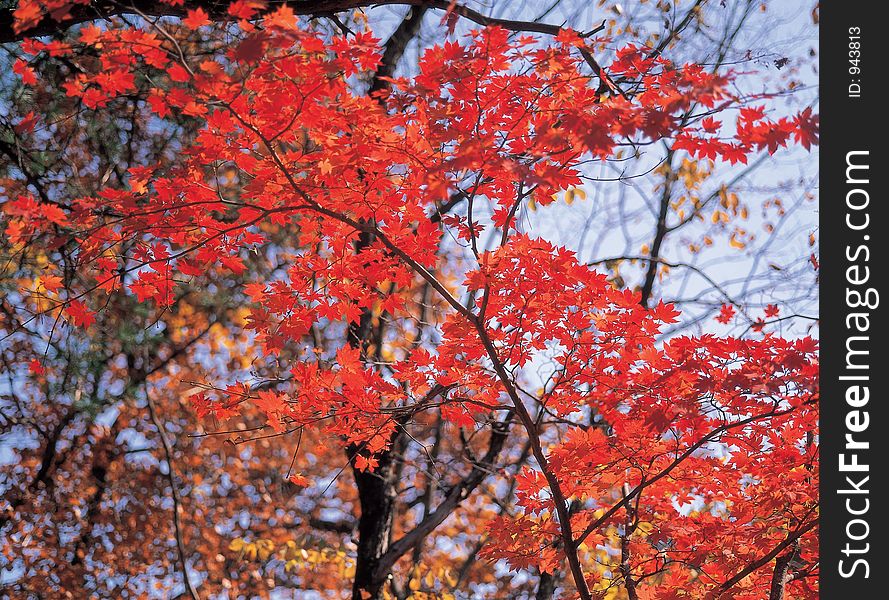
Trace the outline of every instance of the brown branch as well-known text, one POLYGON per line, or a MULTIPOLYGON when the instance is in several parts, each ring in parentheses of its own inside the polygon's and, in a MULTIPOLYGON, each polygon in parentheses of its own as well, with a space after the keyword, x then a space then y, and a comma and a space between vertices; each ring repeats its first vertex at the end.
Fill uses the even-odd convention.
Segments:
MULTIPOLYGON (((632 556, 629 546, 630 538, 636 527, 636 523, 635 510, 629 502, 625 503, 626 509, 626 513, 623 531, 620 538, 621 544, 620 543, 621 560, 619 569, 624 582, 624 586, 629 600, 638 600, 638 594, 636 590, 636 583, 632 571, 631 560, 632 556)), ((623 492, 625 496, 629 493, 629 485, 625 483, 623 487, 623 492)))
MULTIPOLYGON (((438 480, 433 474, 436 470, 436 462, 440 453, 445 423, 439 411, 434 428, 434 440, 432 446, 428 451, 424 448, 427 460, 426 467, 429 474, 424 491, 421 497, 422 517, 425 519, 432 511, 433 500, 435 492, 438 488, 438 480)), ((415 543, 412 554, 412 568, 416 568, 421 562, 422 558, 423 544, 425 537, 422 537, 415 543)))
POLYGON ((173 514, 174 534, 177 547, 177 551, 185 587, 190 597, 194 600, 201 600, 189 575, 186 559, 186 551, 182 533, 182 528, 180 514, 181 500, 175 478, 172 448, 166 436, 163 426, 156 413, 149 391, 145 389, 145 395, 149 416, 152 423, 157 430, 167 464, 167 479, 171 489, 171 497, 173 504, 173 514))
POLYGON ((553 573, 541 572, 539 577, 538 586, 535 595, 534 600, 551 600, 554 598, 558 582, 557 571, 553 573))
POLYGON ((571 524, 568 502, 557 476, 551 470, 541 444, 537 425, 518 395, 517 391, 502 362, 483 322, 477 319, 472 319, 478 335, 493 365, 494 370, 506 391, 530 440, 532 453, 547 481, 556 510, 563 545, 575 585, 581 600, 593 600, 586 582, 577 552, 577 544, 574 539, 571 524))
POLYGON ((769 600, 783 600, 785 592, 786 585, 791 579, 790 573, 791 563, 798 550, 798 539, 789 552, 776 559, 771 582, 770 589, 769 600))
POLYGON ((388 82, 384 79, 392 77, 401 58, 411 40, 418 35, 424 17, 428 9, 424 6, 410 8, 409 12, 386 42, 380 64, 372 80, 368 93, 372 94, 388 88, 388 82))
MULTIPOLYGON (((640 304, 644 307, 648 307, 649 300, 653 290, 654 281, 656 276, 661 247, 669 231, 667 224, 667 217, 672 194, 673 177, 667 176, 665 180, 663 190, 661 195, 656 229, 650 250, 650 258, 643 286, 641 291, 640 304)), ((671 148, 663 164, 670 166, 672 162, 673 152, 671 148)))
MULTIPOLYGON (((578 545, 584 541, 586 537, 610 518, 619 510, 626 505, 646 488, 667 476, 684 461, 705 444, 717 438, 722 434, 730 430, 747 425, 756 421, 787 415, 795 411, 799 407, 794 407, 780 411, 773 410, 721 425, 691 445, 660 472, 652 478, 644 480, 623 497, 621 501, 615 504, 600 517, 589 524, 576 541, 578 545)), ((817 402, 817 398, 810 401, 817 402)))
POLYGON ((770 562, 778 556, 782 551, 796 543, 798 539, 818 525, 818 520, 814 519, 788 535, 786 539, 779 544, 771 551, 765 555, 751 563, 721 585, 714 594, 714 598, 717 599, 724 597, 735 585, 749 575, 770 562))
POLYGON ((377 568, 377 577, 383 579, 398 559, 416 545, 443 522, 457 507, 461 502, 467 498, 489 473, 505 443, 513 413, 509 413, 503 420, 493 424, 487 451, 481 459, 474 461, 471 471, 457 485, 450 489, 445 499, 413 529, 393 543, 380 559, 377 568))
POLYGON ((720 293, 727 302, 737 307, 739 311, 744 312, 744 308, 740 301, 729 294, 725 288, 719 284, 702 269, 691 264, 682 262, 675 262, 652 256, 627 255, 606 258, 587 263, 590 267, 617 261, 631 261, 650 262, 656 264, 665 266, 671 269, 685 268, 691 271, 698 275, 720 293))
MULTIPOLYGON (((466 578, 469 574, 471 568, 477 561, 478 555, 487 541, 487 536, 481 536, 470 551, 460 567, 457 574, 456 581, 451 587, 451 591, 454 592, 458 590, 460 585, 466 578)), ((516 473, 526 462, 530 453, 530 443, 526 442, 517 460, 512 464, 516 469, 516 473)), ((508 488, 505 493, 499 496, 505 500, 512 499, 519 481, 516 477, 509 478, 508 488)), ((508 506, 505 501, 498 503, 498 510, 497 515, 501 516, 509 513, 508 506)))
POLYGON ((25 164, 26 157, 29 162, 35 162, 26 151, 22 150, 18 145, 14 146, 4 140, 0 139, 0 152, 8 157, 12 162, 16 164, 25 177, 28 184, 34 188, 43 203, 48 204, 58 205, 59 203, 52 200, 37 176, 32 171, 30 167, 25 164))
POLYGON ((378 240, 391 252, 409 266, 440 294, 447 303, 459 313, 472 322, 476 321, 475 315, 467 308, 463 306, 431 272, 389 239, 378 227, 371 223, 362 223, 344 214, 326 208, 318 204, 296 181, 293 175, 283 162, 271 142, 254 126, 248 122, 228 104, 222 104, 228 109, 238 122, 251 131, 265 146, 272 160, 287 180, 290 188, 308 204, 307 208, 313 211, 348 225, 360 233, 371 234, 378 240))
POLYGON ((683 19, 677 24, 671 28, 669 32, 649 56, 649 58, 655 58, 661 55, 663 52, 675 38, 680 33, 691 23, 691 20, 699 14, 703 5, 705 4, 707 0, 697 0, 686 13, 683 19))
POLYGON ((55 465, 57 456, 56 450, 63 431, 73 420, 78 415, 78 411, 76 407, 76 402, 79 398, 80 389, 75 391, 76 397, 75 404, 67 411, 65 415, 47 438, 47 443, 42 454, 40 466, 37 473, 29 486, 31 490, 36 490, 41 483, 47 483, 51 480, 49 477, 52 469, 55 465))
POLYGON ((331 521, 313 517, 308 520, 309 526, 315 529, 336 533, 343 535, 350 535, 354 533, 356 528, 356 523, 351 521, 331 521))
MULTIPOLYGON (((16 42, 26 38, 56 34, 76 24, 107 19, 117 16, 142 13, 153 17, 185 17, 188 11, 199 7, 206 11, 210 19, 223 22, 234 20, 227 12, 229 3, 216 0, 187 0, 179 6, 148 0, 130 0, 126 2, 116 2, 112 0, 101 0, 87 5, 71 4, 66 17, 61 22, 45 14, 36 24, 25 31, 16 31, 14 27, 13 10, 0 11, 0 43, 16 42)), ((557 25, 520 20, 501 19, 488 16, 461 4, 454 4, 449 0, 305 0, 289 3, 284 0, 268 0, 264 12, 271 12, 286 4, 299 16, 325 16, 355 9, 386 5, 411 6, 426 9, 448 10, 468 20, 483 26, 499 26, 512 31, 557 35, 563 28, 557 25)), ((582 35, 587 36, 597 31, 595 29, 582 35)))

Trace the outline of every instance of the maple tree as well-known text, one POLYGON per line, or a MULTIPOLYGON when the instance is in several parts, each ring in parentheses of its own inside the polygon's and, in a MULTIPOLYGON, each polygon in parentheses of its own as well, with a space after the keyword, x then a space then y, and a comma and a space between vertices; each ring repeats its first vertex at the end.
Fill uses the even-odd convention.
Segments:
MULTIPOLYGON (((699 185, 703 160, 734 166, 793 144, 817 145, 817 115, 810 109, 776 115, 765 107, 769 96, 740 95, 734 71, 668 61, 663 47, 628 42, 603 66, 596 57, 599 32, 492 19, 449 1, 421 7, 443 9, 447 28, 463 17, 482 27, 424 50, 414 76, 397 76, 393 66, 424 13, 419 8, 403 21, 383 50, 368 29, 354 25, 334 35, 306 25, 291 6, 238 0, 224 9, 170 1, 171 22, 135 5, 121 9, 141 19, 82 25, 69 40, 25 39, 13 69, 26 87, 113 122, 124 106, 137 115, 153 150, 99 176, 86 148, 79 149, 89 193, 45 191, 30 171, 3 205, 6 244, 32 275, 10 290, 27 315, 7 310, 2 323, 29 373, 22 392, 38 396, 79 383, 61 412, 44 416, 50 444, 21 469, 35 472, 29 489, 10 497, 9 521, 25 508, 57 516, 41 535, 65 538, 64 522, 86 520, 124 493, 106 484, 129 467, 120 437, 158 439, 151 460, 126 485, 148 487, 152 502, 116 509, 121 526, 82 528, 61 574, 30 545, 29 568, 50 575, 50 588, 142 589, 161 553, 176 568, 184 593, 200 597, 199 571, 213 581, 233 571, 249 591, 263 575, 230 565, 235 556, 302 590, 356 598, 456 596, 494 581, 490 561, 537 578, 536 592, 584 598, 810 597, 817 592, 817 344, 810 338, 661 336, 681 315, 671 304, 652 300, 655 270, 649 269, 639 290, 622 287, 568 250, 520 228, 521 215, 582 196, 584 165, 667 142, 671 158, 660 171, 665 180, 699 185), (66 451, 88 445, 85 471, 56 456, 58 436, 78 417, 83 395, 117 412, 110 426, 86 418, 66 451), (301 520, 316 532, 299 540, 273 523, 295 518, 276 508, 271 489, 315 500, 301 520), (142 547, 122 576, 104 581, 89 565, 116 563, 101 537, 142 547), (173 512, 174 542, 140 523, 163 511, 173 512), (82 505, 57 507, 55 486, 90 490, 82 505), (176 464, 201 472, 182 492, 176 464), (453 558, 449 546, 478 545, 465 563, 453 558), (67 67, 56 73, 39 72, 48 57, 67 67), (98 345, 98 355, 76 360, 84 345, 98 345), (182 512, 204 525, 186 533, 182 512), (270 468, 259 483, 250 476, 262 464, 270 468), (244 526, 261 509, 267 523, 244 526), (355 518, 354 525, 330 519, 330 513, 355 518), (201 561, 189 564, 189 548, 198 548, 201 561)), ((20 2, 15 32, 78 16, 82 2, 20 2)), ((15 125, 26 136, 71 126, 34 111, 15 125)), ((716 222, 741 209, 732 191, 721 187, 716 222)), ((494 597, 520 597, 522 582, 495 582, 494 597)), ((717 318, 728 323, 736 310, 727 303, 717 318)), ((39 526, 27 525, 17 535, 30 538, 39 526)))

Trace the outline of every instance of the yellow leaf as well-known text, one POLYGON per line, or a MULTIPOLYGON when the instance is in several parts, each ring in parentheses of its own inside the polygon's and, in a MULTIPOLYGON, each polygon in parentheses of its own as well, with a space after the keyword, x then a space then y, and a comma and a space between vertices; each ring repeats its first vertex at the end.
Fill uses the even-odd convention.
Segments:
POLYGON ((645 535, 647 535, 654 529, 654 525, 650 522, 646 521, 642 521, 637 524, 636 529, 645 535))
POLYGON ((588 197, 584 190, 580 188, 573 187, 566 190, 565 195, 565 200, 567 204, 571 205, 575 199, 584 200, 588 197))
POLYGON ((296 558, 298 550, 295 542, 291 540, 286 542, 284 550, 284 559, 288 561, 292 561, 296 558))
POLYGON ((604 596, 605 600, 622 600, 627 597, 624 592, 623 588, 617 585, 611 585, 606 592, 604 596))
POLYGON ((257 553, 260 560, 264 561, 268 559, 271 555, 274 550, 274 544, 271 540, 265 539, 261 539, 256 542, 257 553))

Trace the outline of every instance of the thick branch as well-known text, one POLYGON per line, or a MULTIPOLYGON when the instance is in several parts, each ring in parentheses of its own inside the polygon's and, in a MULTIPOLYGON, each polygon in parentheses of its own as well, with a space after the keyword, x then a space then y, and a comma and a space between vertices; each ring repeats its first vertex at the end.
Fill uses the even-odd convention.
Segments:
POLYGON ((795 544, 799 538, 816 527, 818 524, 818 519, 814 519, 788 535, 786 539, 779 544, 771 551, 750 564, 735 575, 723 583, 718 589, 714 598, 722 598, 739 582, 752 573, 769 563, 789 547, 795 544))
MULTIPOLYGON (((669 230, 666 222, 671 199, 673 178, 667 176, 661 195, 656 228, 650 251, 650 258, 640 298, 640 304, 644 307, 648 307, 649 300, 653 291, 654 282, 658 268, 658 261, 662 244, 669 230)), ((674 151, 670 150, 664 164, 671 165, 674 151)))
MULTIPOLYGON (((635 511, 630 502, 626 503, 626 513, 620 546, 621 556, 620 571, 629 600, 638 600, 638 594, 636 590, 636 583, 633 575, 631 562, 632 556, 629 545, 631 536, 636 527, 635 518, 635 511)), ((624 496, 629 493, 629 486, 625 483, 623 487, 624 496)))
POLYGON ((550 469, 548 461, 543 451, 539 436, 538 427, 521 400, 512 381, 503 364, 483 322, 477 319, 472 319, 480 339, 493 365, 494 370, 513 404, 521 422, 529 437, 532 453, 547 481, 558 518, 562 541, 573 579, 581 600, 588 600, 592 599, 576 550, 578 545, 574 540, 567 499, 556 474, 550 469))
MULTIPOLYGON (((12 10, 0 12, 0 43, 20 41, 25 38, 56 34, 76 24, 110 18, 116 16, 131 14, 154 16, 184 17, 188 11, 199 7, 206 11, 210 18, 219 21, 233 20, 227 12, 230 2, 223 0, 188 0, 179 6, 148 0, 130 0, 126 2, 117 2, 105 0, 84 5, 71 5, 67 18, 60 22, 47 14, 34 26, 25 31, 15 32, 12 10)), ((483 26, 496 25, 509 30, 552 35, 556 35, 562 30, 561 26, 529 21, 492 18, 461 4, 454 4, 449 0, 303 0, 288 3, 282 0, 267 0, 266 12, 275 10, 285 3, 299 16, 323 16, 355 9, 386 5, 398 5, 419 7, 426 9, 450 10, 457 15, 483 26)))
POLYGON ((458 506, 482 481, 489 473, 501 450, 508 435, 508 429, 513 413, 509 413, 503 421, 494 424, 486 453, 482 458, 474 463, 469 474, 450 490, 445 499, 437 508, 423 519, 416 527, 392 544, 380 560, 378 566, 378 577, 384 577, 398 559, 441 524, 458 506))
POLYGON ((786 585, 790 579, 790 566, 793 559, 796 554, 798 544, 795 544, 793 548, 785 554, 776 559, 771 582, 769 600, 784 600, 785 591, 786 585))
POLYGON ((411 40, 418 35, 424 17, 427 11, 425 6, 412 8, 390 37, 385 44, 382 59, 369 88, 369 94, 388 88, 388 85, 384 78, 392 77, 399 61, 411 40))
POLYGON ((538 586, 535 595, 535 600, 552 600, 555 596, 556 589, 558 583, 557 572, 551 573, 541 572, 539 577, 538 586))

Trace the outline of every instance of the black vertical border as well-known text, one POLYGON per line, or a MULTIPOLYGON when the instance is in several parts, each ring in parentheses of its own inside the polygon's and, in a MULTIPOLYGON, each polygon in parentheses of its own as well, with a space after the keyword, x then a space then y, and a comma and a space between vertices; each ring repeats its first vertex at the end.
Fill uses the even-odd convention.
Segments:
MULTIPOLYGON (((882 2, 848 2, 828 1, 820 4, 820 107, 821 123, 819 220, 820 228, 821 399, 820 404, 820 581, 821 597, 828 600, 889 597, 882 582, 889 566, 881 561, 882 547, 889 542, 884 534, 886 475, 884 465, 889 456, 884 377, 889 377, 889 366, 881 349, 888 341, 877 333, 886 331, 883 306, 873 309, 849 308, 846 298, 847 288, 856 289, 847 282, 847 269, 854 264, 869 266, 869 282, 856 288, 863 292, 868 286, 878 289, 881 304, 889 301, 885 285, 889 218, 886 214, 882 179, 889 174, 883 132, 886 118, 875 110, 887 78, 881 55, 888 36, 886 23, 876 13, 882 2), (839 380, 844 374, 864 375, 864 370, 852 372, 846 369, 847 338, 851 335, 868 335, 847 328, 847 315, 864 310, 870 312, 869 355, 859 361, 869 363, 868 381, 857 382, 869 387, 870 401, 858 410, 868 412, 869 426, 864 432, 854 434, 854 439, 869 442, 869 448, 856 451, 860 463, 869 465, 869 473, 839 472, 840 454, 846 453, 846 462, 852 460, 845 446, 849 411, 855 409, 845 402, 847 389, 852 382, 839 380), (849 217, 860 222, 866 211, 870 220, 868 228, 856 232, 847 226, 846 194, 853 188, 864 188, 870 197, 868 208, 849 217), (847 152, 867 151, 869 183, 862 185, 846 183, 847 152), (865 243, 870 249, 869 261, 850 261, 846 255, 865 243), (855 517, 867 521, 867 529, 859 522, 850 527, 854 537, 868 531, 867 538, 857 541, 850 539, 846 528, 855 517), (851 577, 840 574, 842 560, 847 573, 857 557, 868 562, 869 572, 860 563, 851 577), (841 491, 850 489, 847 475, 868 494, 848 494, 841 491), (849 513, 846 501, 851 498, 853 510, 861 510, 869 499, 868 512, 857 517, 849 513), (850 58, 859 58, 860 73, 850 73, 850 58), (859 55, 850 55, 850 41, 860 42, 859 55), (860 86, 860 93, 854 98, 849 86, 854 83, 860 86), (854 550, 868 550, 860 554, 845 553, 847 542, 854 550), (849 38, 854 27, 861 28, 858 39, 849 38), (862 475, 871 477, 862 485, 862 475)), ((856 203, 864 197, 856 194, 856 203)))

